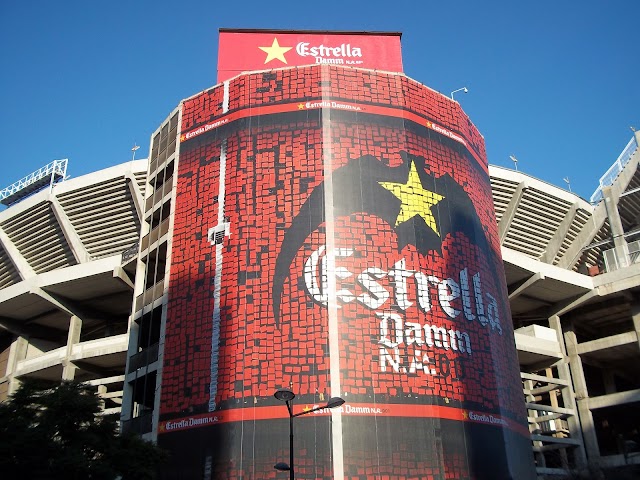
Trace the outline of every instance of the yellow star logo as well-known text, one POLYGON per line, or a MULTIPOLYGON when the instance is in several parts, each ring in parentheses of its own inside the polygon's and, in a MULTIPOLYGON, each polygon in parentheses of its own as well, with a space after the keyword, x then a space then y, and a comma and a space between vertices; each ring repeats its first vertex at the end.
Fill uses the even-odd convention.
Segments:
POLYGON ((423 218, 425 222, 435 233, 439 235, 435 218, 430 209, 445 197, 423 188, 414 162, 412 163, 406 184, 389 182, 378 182, 382 187, 388 190, 396 196, 401 202, 401 208, 396 220, 396 226, 411 219, 417 215, 423 218))
POLYGON ((180 138, 181 143, 182 142, 185 141, 186 136, 183 134, 182 134, 180 138))
POLYGON ((278 42, 277 38, 274 38, 272 45, 269 47, 258 47, 267 54, 264 64, 266 64, 275 59, 281 60, 284 64, 288 64, 284 54, 293 48, 291 47, 281 47, 278 42))
POLYGON ((300 103, 299 105, 298 103, 298 108, 299 110, 303 110, 304 108, 304 104, 300 103))
POLYGON ((466 411, 462 411, 463 420, 464 418, 465 420, 468 419, 468 412, 466 411))
POLYGON ((312 408, 307 405, 305 405, 305 407, 303 409, 304 412, 310 411, 311 409, 312 408))

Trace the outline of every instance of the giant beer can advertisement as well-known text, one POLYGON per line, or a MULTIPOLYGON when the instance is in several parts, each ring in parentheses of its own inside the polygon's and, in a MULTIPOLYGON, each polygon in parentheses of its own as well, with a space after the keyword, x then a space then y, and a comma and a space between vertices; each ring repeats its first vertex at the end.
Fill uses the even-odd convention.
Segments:
POLYGON ((166 326, 164 336, 158 443, 174 453, 163 474, 170 478, 250 479, 287 478, 273 466, 294 459, 296 479, 530 479, 535 477, 483 138, 457 103, 402 74, 329 65, 316 65, 241 74, 181 103, 181 127, 166 326), (290 418, 287 405, 273 396, 279 388, 295 392, 290 418), (321 408, 334 396, 345 401, 337 408, 321 408), (294 434, 294 456, 290 450, 290 419, 294 434))

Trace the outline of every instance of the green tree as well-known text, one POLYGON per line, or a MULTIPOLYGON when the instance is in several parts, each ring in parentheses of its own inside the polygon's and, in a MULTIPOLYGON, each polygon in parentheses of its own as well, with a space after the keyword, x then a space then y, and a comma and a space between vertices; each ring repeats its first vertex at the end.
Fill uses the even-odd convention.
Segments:
POLYGON ((4 479, 69 479, 142 480, 155 478, 157 468, 166 458, 164 451, 152 443, 144 441, 135 435, 118 435, 117 417, 101 415, 100 399, 91 388, 78 382, 47 383, 40 381, 25 381, 7 402, 0 404, 0 471, 4 479))

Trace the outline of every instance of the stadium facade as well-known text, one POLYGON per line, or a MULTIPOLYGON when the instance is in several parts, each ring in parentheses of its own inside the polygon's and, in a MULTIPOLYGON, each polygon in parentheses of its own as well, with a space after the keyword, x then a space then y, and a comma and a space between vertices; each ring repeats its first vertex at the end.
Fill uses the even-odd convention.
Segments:
POLYGON ((2 340, 0 398, 4 400, 14 390, 22 378, 29 378, 78 380, 90 382, 103 397, 105 412, 119 412, 121 407, 134 275, 134 261, 126 262, 128 250, 133 260, 136 256, 141 220, 148 162, 138 160, 58 183, 19 202, 0 212, 0 310, 2 340))
MULTIPOLYGON (((348 360, 340 394, 348 401, 342 411, 299 419, 297 475, 336 476, 336 440, 343 442, 342 474, 349 478, 373 478, 385 474, 441 478, 468 470, 474 455, 444 459, 461 440, 474 443, 473 423, 496 421, 489 427, 507 439, 511 417, 505 404, 485 414, 477 403, 457 429, 444 414, 457 404, 456 393, 474 387, 455 372, 457 356, 441 356, 433 371, 408 360, 406 367, 418 367, 412 378, 392 353, 405 333, 382 335, 379 329, 393 330, 394 321, 380 322, 366 339, 359 335, 363 311, 355 309, 348 325, 360 325, 357 330, 340 330, 347 340, 324 344, 324 304, 322 271, 314 283, 313 272, 325 265, 317 236, 328 232, 301 231, 302 240, 315 238, 305 255, 294 254, 284 265, 300 276, 297 282, 284 278, 277 291, 284 299, 276 316, 273 301, 264 306, 259 299, 274 292, 268 285, 278 267, 276 246, 287 242, 286 228, 295 221, 279 212, 304 208, 288 188, 308 193, 327 180, 323 157, 331 128, 340 131, 340 148, 372 154, 375 158, 390 157, 388 137, 395 137, 414 159, 422 135, 430 148, 457 162, 473 162, 482 142, 456 103, 398 73, 383 73, 325 64, 239 74, 232 64, 222 83, 181 103, 151 136, 149 161, 132 162, 54 185, 0 212, 0 322, 2 339, 0 399, 15 389, 21 378, 76 379, 91 382, 104 399, 106 412, 120 411, 124 430, 132 430, 180 452, 173 467, 195 478, 257 474, 261 478, 277 478, 272 465, 288 456, 287 410, 270 396, 276 388, 293 386, 303 406, 314 407, 333 395, 330 358, 333 347, 348 360), (365 436, 372 433, 361 417, 381 417, 378 427, 406 432, 407 444, 381 445, 386 454, 372 459, 365 436), (431 423, 424 423, 420 370, 457 387, 427 403, 431 423), (388 119, 392 113, 375 108, 397 102, 405 112, 422 115, 420 129, 388 119), (312 181, 298 182, 287 176, 286 160, 303 153, 312 181), (273 230, 251 232, 251 227, 273 217, 273 230), (411 102, 393 93, 399 84, 399 92, 417 91, 411 102), (423 441, 435 444, 435 463, 423 441), (433 439, 411 430, 438 431, 433 439), (308 324, 294 323, 293 318, 314 319, 308 324), (383 470, 396 463, 404 471, 383 470), (419 110, 420 98, 431 111, 419 110), (390 372, 380 372, 383 358, 390 372)), ((539 475, 560 475, 592 465, 615 467, 640 463, 637 433, 640 403, 640 159, 637 133, 603 179, 591 202, 518 171, 488 166, 494 208, 486 210, 496 229, 484 247, 452 243, 445 246, 485 258, 493 237, 501 252, 524 397, 520 407, 528 413, 527 443, 532 447, 539 475)), ((350 221, 331 225, 338 231, 356 232, 364 223, 370 249, 390 241, 378 233, 390 227, 362 217, 363 207, 347 209, 350 221)), ((396 301, 395 310, 424 299, 398 294, 403 278, 421 268, 396 267, 396 284, 387 287, 396 301)), ((351 261, 348 245, 333 246, 346 263, 342 273, 366 266, 381 280, 378 265, 351 261)), ((440 297, 440 306, 465 311, 464 290, 459 298, 440 297)), ((345 41, 331 55, 355 58, 355 41, 345 41)), ((348 291, 357 291, 358 282, 342 284, 339 309, 349 308, 348 291)), ((439 178, 444 168, 425 156, 422 168, 439 178)), ((487 267, 467 265, 455 272, 458 279, 487 267)), ((500 291, 482 275, 482 291, 500 291)), ((491 438, 487 443, 517 445, 517 440, 491 438)), ((468 351, 482 341, 470 331, 468 351)), ((301 42, 300 53, 311 53, 312 42, 301 42)), ((440 352, 454 353, 452 338, 446 350, 441 336, 440 352)), ((330 177, 341 189, 344 179, 335 174, 330 177)), ((289 45, 281 38, 276 54, 289 45)), ((511 339, 511 324, 501 326, 511 339)), ((454 351, 466 353, 461 340, 454 351)))

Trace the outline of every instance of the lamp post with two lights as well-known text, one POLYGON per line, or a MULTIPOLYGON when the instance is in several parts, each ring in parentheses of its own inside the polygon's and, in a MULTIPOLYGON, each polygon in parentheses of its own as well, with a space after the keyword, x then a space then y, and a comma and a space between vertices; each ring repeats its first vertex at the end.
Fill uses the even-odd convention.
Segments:
POLYGON ((293 412, 293 400, 296 396, 295 393, 287 389, 280 389, 275 392, 274 397, 277 399, 286 403, 289 416, 289 429, 290 451, 290 458, 289 465, 283 462, 279 462, 273 467, 277 470, 282 471, 289 471, 290 480, 295 480, 294 466, 293 419, 296 417, 312 413, 316 411, 328 408, 330 409, 338 407, 345 403, 344 399, 337 397, 330 398, 326 405, 317 407, 309 410, 299 412, 295 414, 293 412))

